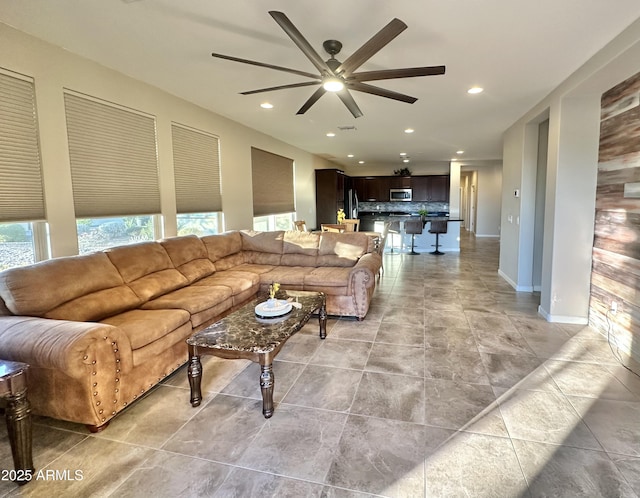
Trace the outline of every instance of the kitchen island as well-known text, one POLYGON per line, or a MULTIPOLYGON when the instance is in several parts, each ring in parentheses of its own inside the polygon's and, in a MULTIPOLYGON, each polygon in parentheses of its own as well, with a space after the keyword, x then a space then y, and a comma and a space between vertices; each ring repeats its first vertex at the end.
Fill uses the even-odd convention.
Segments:
MULTIPOLYGON (((382 233, 385 222, 398 222, 399 233, 389 233, 386 244, 385 252, 397 252, 406 253, 410 252, 412 235, 405 233, 405 221, 420 219, 419 214, 396 211, 379 211, 369 212, 365 211, 360 213, 360 230, 382 233)), ((436 235, 429 233, 432 221, 446 220, 448 224, 447 233, 439 235, 439 250, 443 252, 459 252, 460 248, 459 240, 461 219, 452 219, 445 213, 434 213, 424 218, 423 234, 415 234, 414 251, 420 253, 428 253, 435 250, 436 235)))

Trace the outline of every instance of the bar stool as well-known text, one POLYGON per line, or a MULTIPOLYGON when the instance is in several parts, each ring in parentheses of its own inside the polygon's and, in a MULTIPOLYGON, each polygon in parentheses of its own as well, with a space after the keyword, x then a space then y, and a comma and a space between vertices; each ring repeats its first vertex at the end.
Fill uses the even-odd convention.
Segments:
POLYGON ((414 240, 416 234, 422 234, 423 230, 423 224, 422 220, 418 219, 419 220, 409 220, 405 221, 404 226, 406 234, 411 234, 411 251, 407 254, 415 255, 419 254, 414 250, 414 240))
POLYGON ((448 222, 445 220, 437 220, 435 221, 431 221, 431 225, 428 233, 436 234, 436 238, 435 251, 433 251, 429 254, 440 255, 445 254, 439 250, 439 235, 447 233, 448 226, 448 222))
MULTIPOLYGON (((393 253, 394 251, 394 245, 393 240, 394 242, 393 236, 401 233, 400 226, 400 222, 395 220, 393 221, 388 222, 388 233, 391 237, 391 247, 390 252, 393 253)), ((402 248, 402 244, 401 242, 401 246, 402 248)))

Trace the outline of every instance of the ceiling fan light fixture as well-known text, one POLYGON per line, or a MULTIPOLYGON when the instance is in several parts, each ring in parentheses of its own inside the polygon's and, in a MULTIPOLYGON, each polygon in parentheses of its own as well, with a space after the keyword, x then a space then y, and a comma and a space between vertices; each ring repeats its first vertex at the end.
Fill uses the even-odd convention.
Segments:
POLYGON ((326 91, 333 92, 338 92, 344 89, 344 82, 340 79, 336 77, 328 77, 323 80, 323 87, 326 91))

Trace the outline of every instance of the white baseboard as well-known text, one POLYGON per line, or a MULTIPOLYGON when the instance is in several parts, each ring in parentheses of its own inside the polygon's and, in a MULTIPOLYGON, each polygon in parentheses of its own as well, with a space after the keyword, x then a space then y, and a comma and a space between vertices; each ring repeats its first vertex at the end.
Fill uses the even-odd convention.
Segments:
POLYGON ((500 238, 500 235, 496 234, 475 234, 475 237, 480 238, 500 238))
POLYGON ((540 306, 538 308, 538 313, 549 322, 556 323, 578 324, 581 325, 588 325, 588 317, 571 316, 555 315, 550 314, 540 306))
POLYGON ((503 272, 499 268, 498 273, 498 274, 518 292, 533 292, 533 289, 534 290, 532 286, 521 286, 517 285, 514 281, 503 272))

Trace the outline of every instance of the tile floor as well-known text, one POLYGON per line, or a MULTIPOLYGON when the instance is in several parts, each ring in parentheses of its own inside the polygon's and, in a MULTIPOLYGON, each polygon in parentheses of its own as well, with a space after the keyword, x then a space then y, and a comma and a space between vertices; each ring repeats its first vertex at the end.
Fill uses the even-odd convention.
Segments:
MULTIPOLYGON (((588 327, 547 323, 536 314, 537 296, 516 292, 497 275, 498 240, 477 238, 464 234, 461 253, 441 256, 385 255, 385 270, 365 321, 330 320, 327 340, 319 341, 315 320, 290 340, 276 360, 275 416, 267 421, 262 416, 257 366, 247 362, 204 358, 203 405, 192 409, 184 368, 114 420, 105 432, 93 436, 80 426, 38 417, 34 427, 34 458, 37 469, 58 470, 58 479, 36 480, 21 488, 0 480, 0 496, 147 497, 204 496, 227 497, 424 497, 640 497, 640 379, 619 365, 604 338, 588 327)), ((6 429, 0 426, 0 468, 11 468, 6 429)))

